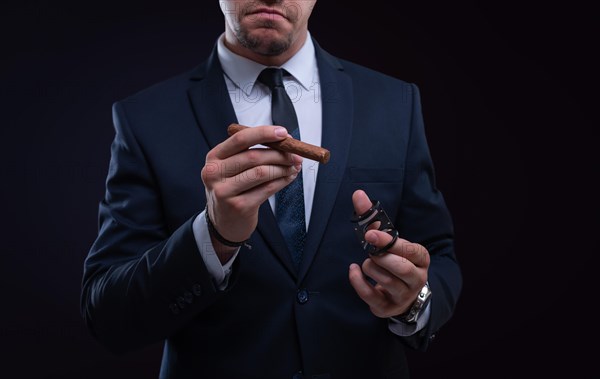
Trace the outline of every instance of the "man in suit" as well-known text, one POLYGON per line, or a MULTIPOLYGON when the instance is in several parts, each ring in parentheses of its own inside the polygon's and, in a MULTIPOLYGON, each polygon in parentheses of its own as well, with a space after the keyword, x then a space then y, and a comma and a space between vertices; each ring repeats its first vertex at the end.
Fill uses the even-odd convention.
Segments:
POLYGON ((461 289, 461 274, 454 255, 452 221, 437 187, 425 136, 417 87, 329 55, 308 33, 308 20, 316 1, 220 1, 226 27, 208 60, 193 70, 147 89, 114 104, 115 133, 105 195, 99 207, 99 232, 86 260, 82 291, 82 313, 94 336, 113 351, 124 351, 165 340, 160 378, 403 378, 409 376, 404 348, 425 350, 439 328, 451 317, 461 289), (295 155, 257 146, 287 138, 290 125, 274 125, 276 88, 260 78, 265 67, 282 68, 283 83, 292 102, 300 139, 331 150, 329 163, 321 164, 295 155), (367 255, 350 222, 351 215, 366 213, 374 203, 370 198, 379 200, 401 236, 392 243, 393 233, 370 229, 363 238, 373 247, 386 250, 380 255, 367 255), (302 219, 291 223, 302 225, 299 252, 289 243, 287 229, 279 226, 278 194, 295 185, 300 191, 302 219), (225 129, 234 121, 251 127, 229 137, 225 129))

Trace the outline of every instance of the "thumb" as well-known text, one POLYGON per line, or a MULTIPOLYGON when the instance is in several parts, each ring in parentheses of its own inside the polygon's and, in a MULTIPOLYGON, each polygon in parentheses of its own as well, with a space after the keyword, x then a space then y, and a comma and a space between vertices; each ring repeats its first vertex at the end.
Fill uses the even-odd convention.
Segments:
POLYGON ((352 198, 354 209, 357 215, 360 215, 368 211, 373 205, 367 194, 362 190, 358 190, 353 193, 352 198))

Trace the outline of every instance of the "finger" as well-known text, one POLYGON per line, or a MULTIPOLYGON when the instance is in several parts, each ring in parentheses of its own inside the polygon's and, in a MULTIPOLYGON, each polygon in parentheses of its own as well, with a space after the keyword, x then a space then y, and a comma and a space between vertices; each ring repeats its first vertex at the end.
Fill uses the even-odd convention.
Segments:
POLYGON ((268 148, 253 148, 241 152, 219 162, 220 168, 220 177, 232 177, 252 168, 259 166, 270 165, 293 166, 300 168, 303 159, 300 156, 283 152, 268 148))
MULTIPOLYGON (((379 249, 383 249, 391 243, 394 237, 386 232, 375 229, 370 229, 365 234, 365 241, 379 249)), ((397 245, 397 240, 393 245, 384 251, 389 253, 393 251, 395 246, 397 245)))
MULTIPOLYGON (((363 190, 358 190, 353 193, 352 198, 356 214, 361 215, 365 214, 373 205, 373 203, 368 196, 363 190)), ((381 222, 379 221, 375 221, 367 225, 367 230, 375 229, 379 229, 381 222)))
MULTIPOLYGON (((428 268, 430 260, 429 254, 426 248, 419 244, 411 242, 401 238, 398 238, 392 247, 387 250, 387 252, 404 258, 411 262, 416 266, 420 268, 428 268)), ((364 234, 367 242, 379 248, 385 247, 392 241, 393 237, 385 232, 377 230, 371 230, 364 234)))
POLYGON ((394 253, 407 259, 411 262, 416 266, 420 268, 428 268, 430 263, 430 256, 428 250, 423 246, 421 244, 415 243, 399 238, 394 249, 394 253))
POLYGON ((243 193, 225 198, 218 203, 225 205, 227 209, 242 217, 246 216, 249 211, 253 212, 271 196, 289 184, 295 177, 283 177, 263 184, 243 193))
POLYGON ((356 264, 351 264, 349 270, 349 281, 359 297, 367 304, 375 315, 379 317, 385 317, 383 313, 387 303, 387 300, 384 294, 373 287, 365 278, 360 267, 356 264))
POLYGON ((255 145, 278 141, 282 140, 288 137, 288 133, 285 128, 278 126, 258 126, 242 130, 234 134, 213 149, 206 158, 224 159, 246 150, 255 145))
MULTIPOLYGON (((372 256, 371 259, 376 265, 381 267, 389 273, 402 281, 409 289, 421 288, 427 279, 427 267, 418 267, 411 261, 400 254, 401 248, 397 240, 396 243, 389 249, 387 254, 376 256, 372 256)), ((367 241, 372 244, 379 247, 384 246, 391 242, 392 238, 389 234, 379 231, 369 231, 366 237, 367 241)), ((390 288, 390 285, 385 285, 386 288, 390 288)))
POLYGON ((222 199, 242 195, 251 190, 257 187, 262 188, 263 184, 280 179, 285 179, 279 185, 273 186, 272 190, 277 190, 284 187, 299 175, 299 168, 294 166, 290 167, 284 166, 257 166, 243 172, 231 178, 227 179, 215 184, 213 188, 216 197, 222 199))
POLYGON ((379 264, 373 259, 366 259, 362 266, 363 272, 372 279, 397 301, 402 301, 403 296, 410 287, 404 280, 395 273, 383 266, 379 264))
POLYGON ((235 181, 231 188, 238 194, 245 196, 256 194, 259 198, 267 198, 274 194, 294 181, 300 173, 296 167, 283 168, 280 166, 271 166, 267 169, 271 171, 266 173, 267 170, 263 170, 258 174, 256 168, 252 169, 252 172, 247 175, 240 175, 240 179, 235 181))
POLYGON ((367 194, 362 190, 357 190, 352 194, 352 199, 354 207, 356 214, 361 215, 368 211, 373 205, 367 194))

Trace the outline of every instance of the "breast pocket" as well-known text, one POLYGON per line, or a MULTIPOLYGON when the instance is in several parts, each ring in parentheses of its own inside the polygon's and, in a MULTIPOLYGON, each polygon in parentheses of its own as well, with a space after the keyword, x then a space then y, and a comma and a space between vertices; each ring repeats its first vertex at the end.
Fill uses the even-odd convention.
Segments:
POLYGON ((404 177, 404 168, 370 168, 354 167, 349 169, 349 179, 350 185, 349 192, 351 193, 359 189, 364 190, 371 200, 379 200, 390 217, 394 216, 401 202, 404 177))

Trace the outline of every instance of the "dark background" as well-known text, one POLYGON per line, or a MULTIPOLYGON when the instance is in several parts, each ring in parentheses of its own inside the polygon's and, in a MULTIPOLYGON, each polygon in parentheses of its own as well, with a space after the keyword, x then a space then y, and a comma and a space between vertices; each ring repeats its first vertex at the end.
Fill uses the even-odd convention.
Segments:
MULTIPOLYGON (((455 219, 458 256, 464 272, 464 290, 454 317, 439 333, 427 354, 411 353, 413 378, 451 377, 492 378, 550 375, 585 377, 595 367, 593 351, 582 344, 595 341, 596 327, 592 311, 597 288, 594 275, 599 210, 591 179, 599 177, 592 128, 597 126, 598 61, 594 56, 600 35, 595 11, 576 3, 535 6, 503 2, 495 5, 477 1, 437 5, 426 2, 369 2, 360 5, 320 0, 309 27, 321 45, 332 53, 420 85, 428 136, 440 186, 455 219)), ((1 173, 2 220, 0 266, 0 378, 157 378, 161 345, 120 356, 110 355, 89 336, 79 312, 79 295, 83 261, 96 233, 97 202, 102 198, 112 136, 111 102, 197 65, 206 57, 224 26, 217 1, 126 2, 37 1, 6 5, 0 17, 1 173)))

